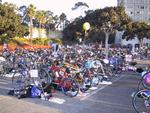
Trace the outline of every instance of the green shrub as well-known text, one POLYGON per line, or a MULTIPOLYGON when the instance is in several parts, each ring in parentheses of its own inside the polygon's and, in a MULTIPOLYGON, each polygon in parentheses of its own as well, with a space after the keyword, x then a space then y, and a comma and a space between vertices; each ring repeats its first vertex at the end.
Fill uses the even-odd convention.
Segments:
POLYGON ((54 42, 59 44, 63 44, 61 39, 59 38, 49 38, 50 43, 51 42, 54 42))
POLYGON ((30 39, 28 38, 22 38, 14 37, 16 38, 11 38, 10 41, 14 41, 12 42, 23 45, 26 44, 30 44, 30 39))
MULTIPOLYGON (((35 45, 48 45, 49 42, 54 42, 60 44, 62 44, 62 40, 58 38, 33 38, 32 40, 32 44, 35 45)), ((30 45, 31 43, 31 42, 30 38, 15 38, 17 37, 9 39, 9 42, 13 43, 20 46, 26 44, 30 45)))
POLYGON ((33 44, 42 45, 44 45, 44 40, 46 39, 38 38, 34 38, 32 41, 33 44))

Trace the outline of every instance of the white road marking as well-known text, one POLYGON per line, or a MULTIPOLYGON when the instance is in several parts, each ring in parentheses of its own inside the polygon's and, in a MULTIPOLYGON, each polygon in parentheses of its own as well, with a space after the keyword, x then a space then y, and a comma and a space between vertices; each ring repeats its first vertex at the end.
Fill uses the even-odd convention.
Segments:
POLYGON ((111 85, 113 83, 110 81, 103 81, 98 84, 101 84, 104 85, 102 84, 107 85, 111 85))
MULTIPOLYGON (((105 88, 111 84, 107 84, 107 85, 100 87, 99 89, 92 92, 88 95, 80 99, 80 101, 86 100, 86 99, 95 94, 101 90, 105 88)), ((119 77, 112 82, 113 83, 119 80, 123 77, 127 75, 123 75, 119 77)))
POLYGON ((98 89, 98 87, 91 87, 90 90, 94 90, 98 89))
POLYGON ((53 102, 59 104, 64 104, 62 103, 66 102, 66 100, 58 98, 53 97, 51 98, 47 101, 53 102))
POLYGON ((91 93, 84 93, 80 92, 77 96, 78 97, 84 97, 90 94, 91 93))

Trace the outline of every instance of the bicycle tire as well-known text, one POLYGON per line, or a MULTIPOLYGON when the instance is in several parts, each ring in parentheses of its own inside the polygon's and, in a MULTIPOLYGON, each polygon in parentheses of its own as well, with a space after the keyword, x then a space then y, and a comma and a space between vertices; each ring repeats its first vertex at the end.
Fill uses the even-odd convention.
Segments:
POLYGON ((89 90, 92 85, 92 79, 88 77, 84 77, 82 82, 80 84, 80 91, 84 93, 89 90))
MULTIPOLYGON (((17 76, 13 76, 12 79, 12 86, 14 90, 23 89, 23 87, 27 86, 29 83, 28 79, 22 75, 20 74, 17 76)), ((16 73, 15 72, 15 74, 16 74, 16 73)))
POLYGON ((75 80, 71 78, 67 78, 63 79, 62 83, 62 87, 61 85, 63 93, 68 96, 70 97, 74 97, 77 96, 78 92, 79 94, 79 87, 75 80))
POLYGON ((52 77, 51 77, 49 72, 44 69, 40 69, 39 74, 39 78, 41 79, 45 82, 49 84, 53 83, 52 82, 52 77))
POLYGON ((115 76, 115 71, 114 73, 113 69, 109 66, 104 69, 104 70, 107 76, 111 77, 115 76))
POLYGON ((143 89, 143 88, 146 89, 150 90, 150 85, 146 84, 144 81, 144 75, 139 82, 138 85, 138 90, 143 89), (142 84, 142 88, 140 87, 142 84))
POLYGON ((13 73, 11 74, 13 74, 11 80, 12 78, 12 84, 14 84, 15 77, 17 73, 15 72, 13 73))
POLYGON ((114 74, 121 74, 122 72, 122 68, 118 68, 117 70, 116 68, 116 73, 114 74))
POLYGON ((143 89, 143 85, 142 81, 143 83, 143 78, 141 78, 138 84, 138 90, 136 91, 138 91, 143 89), (142 85, 142 89, 141 87, 142 85))
POLYGON ((99 75, 95 74, 95 76, 94 74, 92 78, 92 82, 91 86, 94 86, 95 87, 99 85, 100 79, 99 75))
POLYGON ((141 90, 137 92, 136 92, 133 97, 132 100, 132 105, 134 109, 137 113, 149 113, 150 111, 149 112, 150 109, 149 110, 150 107, 149 105, 149 109, 147 106, 146 108, 145 102, 150 101, 149 99, 150 99, 150 98, 148 98, 144 97, 143 94, 145 91, 150 91, 148 90, 141 90))

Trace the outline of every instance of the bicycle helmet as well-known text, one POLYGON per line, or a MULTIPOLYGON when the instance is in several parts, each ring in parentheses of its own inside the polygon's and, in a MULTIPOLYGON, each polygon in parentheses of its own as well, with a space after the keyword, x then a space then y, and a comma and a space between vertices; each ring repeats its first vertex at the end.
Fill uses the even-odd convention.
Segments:
POLYGON ((144 79, 144 83, 148 85, 150 85, 150 73, 146 74, 148 75, 145 75, 144 79))
POLYGON ((109 64, 109 60, 107 59, 103 59, 103 61, 105 64, 109 64))

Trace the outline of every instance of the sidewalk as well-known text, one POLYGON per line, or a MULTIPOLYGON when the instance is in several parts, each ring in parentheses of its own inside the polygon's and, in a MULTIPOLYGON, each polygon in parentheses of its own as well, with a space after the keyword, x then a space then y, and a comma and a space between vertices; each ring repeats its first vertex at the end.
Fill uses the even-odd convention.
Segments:
POLYGON ((22 100, 19 100, 19 99, 7 96, 4 96, 0 95, 0 113, 59 113, 58 110, 56 110, 53 108, 46 107, 41 105, 39 105, 32 103, 22 100))

